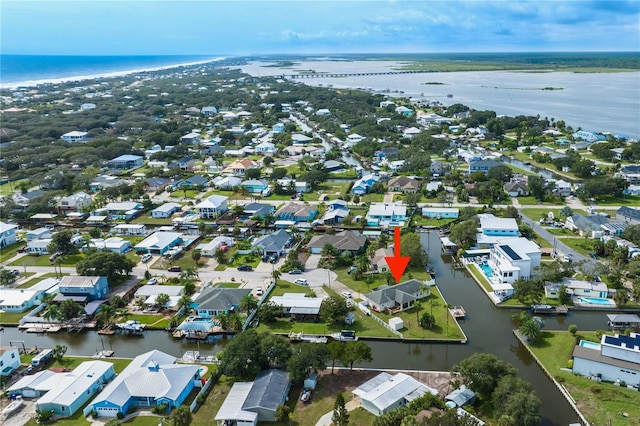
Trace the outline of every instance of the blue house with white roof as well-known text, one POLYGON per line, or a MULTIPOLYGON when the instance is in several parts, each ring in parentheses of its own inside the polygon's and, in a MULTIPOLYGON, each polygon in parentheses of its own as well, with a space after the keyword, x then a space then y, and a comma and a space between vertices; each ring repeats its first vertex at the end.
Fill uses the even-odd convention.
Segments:
POLYGON ((175 232, 166 232, 156 232, 149 236, 134 247, 136 253, 149 253, 163 255, 170 249, 175 246, 182 244, 182 234, 175 232))
POLYGON ((356 195, 363 195, 367 193, 373 184, 379 181, 379 177, 375 175, 366 175, 354 183, 353 188, 352 186, 351 192, 356 195))
POLYGON ((194 388, 202 386, 199 370, 201 366, 197 365, 176 364, 175 357, 157 350, 153 350, 138 356, 110 383, 103 390, 84 410, 85 415, 93 411, 99 416, 110 417, 117 417, 119 413, 125 415, 132 407, 150 407, 165 404, 171 409, 180 406, 194 388))
POLYGON ((136 155, 122 155, 113 159, 108 162, 108 167, 118 169, 129 169, 143 166, 144 157, 136 155))

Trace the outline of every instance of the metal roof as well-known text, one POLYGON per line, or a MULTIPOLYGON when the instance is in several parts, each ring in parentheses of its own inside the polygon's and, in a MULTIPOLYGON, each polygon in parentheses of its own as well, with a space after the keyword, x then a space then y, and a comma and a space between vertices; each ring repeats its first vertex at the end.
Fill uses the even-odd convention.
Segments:
POLYGON ((75 401, 89 390, 94 383, 103 375, 113 368, 113 364, 108 362, 96 360, 97 361, 86 361, 82 363, 72 371, 67 373, 59 373, 55 375, 55 385, 45 394, 38 400, 39 404, 51 403, 66 406, 72 405, 75 401))
POLYGON ((215 417, 214 420, 219 421, 229 420, 255 422, 257 418, 258 414, 254 412, 248 411, 243 409, 243 405, 248 395, 252 388, 253 384, 252 382, 235 382, 232 387, 215 417))
POLYGON ((246 410, 256 409, 260 408, 275 411, 279 405, 285 401, 290 386, 289 377, 289 373, 282 370, 273 369, 260 372, 254 381, 253 385, 247 396, 242 408, 246 410))

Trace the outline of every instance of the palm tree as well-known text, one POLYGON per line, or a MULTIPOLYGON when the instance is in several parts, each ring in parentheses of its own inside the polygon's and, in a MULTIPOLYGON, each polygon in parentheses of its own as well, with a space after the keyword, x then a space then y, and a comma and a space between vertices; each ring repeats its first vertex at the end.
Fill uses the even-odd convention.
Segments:
POLYGON ((43 317, 48 320, 51 321, 51 320, 55 321, 60 319, 62 314, 60 307, 56 304, 50 304, 46 309, 43 314, 43 317))
POLYGON ((180 274, 180 278, 186 280, 194 278, 197 279, 199 278, 199 274, 194 267, 185 267, 181 273, 180 274))
POLYGON ((358 269, 360 269, 362 273, 366 272, 369 268, 369 260, 366 255, 361 255, 356 258, 355 262, 358 269))
POLYGON ((228 328, 229 330, 238 332, 242 330, 243 324, 242 319, 238 313, 234 312, 228 315, 228 328))
POLYGON ((529 320, 524 321, 519 328, 519 330, 522 334, 524 336, 530 341, 535 341, 540 335, 540 328, 537 322, 531 319, 527 319, 529 320))
POLYGON ((220 312, 216 317, 216 320, 219 322, 220 326, 223 330, 228 330, 229 322, 229 317, 228 313, 224 312, 220 312))
POLYGON ((187 294, 185 294, 179 299, 178 304, 177 306, 178 310, 184 306, 186 308, 184 309, 189 309, 190 306, 192 302, 192 298, 187 294))
POLYGON ((416 310, 417 321, 419 322, 419 315, 422 307, 422 303, 419 301, 415 301, 414 304, 414 306, 416 310))
POLYGON ((108 304, 103 304, 98 312, 95 316, 95 318, 98 322, 104 326, 108 326, 114 323, 115 318, 115 314, 117 310, 114 305, 108 304))
POLYGON ((449 309, 453 306, 448 303, 445 303, 444 305, 445 309, 446 321, 446 335, 448 338, 448 330, 449 318, 450 314, 449 309))
POLYGON ((278 279, 282 276, 282 272, 278 269, 274 269, 272 273, 273 282, 274 284, 277 283, 278 279))
POLYGON ((250 294, 247 294, 241 299, 239 307, 243 310, 247 312, 248 315, 252 310, 256 309, 258 305, 258 301, 250 294))
POLYGON ((62 276, 62 273, 61 266, 63 262, 63 260, 62 256, 58 256, 60 257, 56 257, 53 261, 54 269, 56 275, 56 279, 58 276, 62 276), (58 274, 58 268, 60 273, 58 274))

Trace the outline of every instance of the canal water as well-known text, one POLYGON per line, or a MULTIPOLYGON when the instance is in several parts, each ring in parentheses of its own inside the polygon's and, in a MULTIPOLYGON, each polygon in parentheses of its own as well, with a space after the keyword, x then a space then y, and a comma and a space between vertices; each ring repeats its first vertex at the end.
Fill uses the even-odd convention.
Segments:
MULTIPOLYGON (((468 317, 461 324, 469 340, 467 344, 438 344, 383 342, 368 342, 373 352, 373 362, 361 365, 361 367, 428 370, 449 370, 451 366, 474 353, 487 352, 495 354, 498 358, 515 366, 519 372, 519 376, 531 383, 542 403, 543 425, 567 425, 578 420, 569 405, 513 335, 514 326, 510 317, 519 310, 498 309, 490 301, 465 270, 454 270, 451 259, 440 256, 440 244, 437 232, 421 233, 422 243, 429 255, 429 262, 436 267, 436 281, 448 303, 464 306, 468 317)), ((80 333, 32 334, 24 333, 13 327, 7 327, 0 334, 0 345, 24 345, 28 347, 52 347, 58 344, 67 345, 69 355, 89 356, 100 350, 114 350, 117 357, 132 357, 147 351, 158 349, 178 357, 188 350, 198 350, 205 355, 214 354, 223 349, 223 343, 213 344, 183 343, 164 331, 147 331, 143 337, 117 335, 111 336, 101 336, 96 333, 80 333)), ((572 313, 567 317, 546 317, 545 330, 566 330, 570 324, 576 324, 580 330, 606 329, 606 318, 603 313, 581 312, 572 313)), ((444 318, 436 321, 444 322, 444 318)))

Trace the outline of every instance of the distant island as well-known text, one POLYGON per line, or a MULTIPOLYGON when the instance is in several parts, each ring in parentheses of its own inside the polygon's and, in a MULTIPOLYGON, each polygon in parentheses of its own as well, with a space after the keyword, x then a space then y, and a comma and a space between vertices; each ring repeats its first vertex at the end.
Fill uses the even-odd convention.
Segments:
POLYGON ((540 90, 549 91, 564 90, 564 88, 562 87, 554 87, 532 88, 526 88, 510 87, 488 86, 484 85, 480 87, 487 88, 489 88, 505 90, 540 90))
POLYGON ((445 83, 439 82, 426 82, 421 84, 428 85, 445 85, 445 83))

